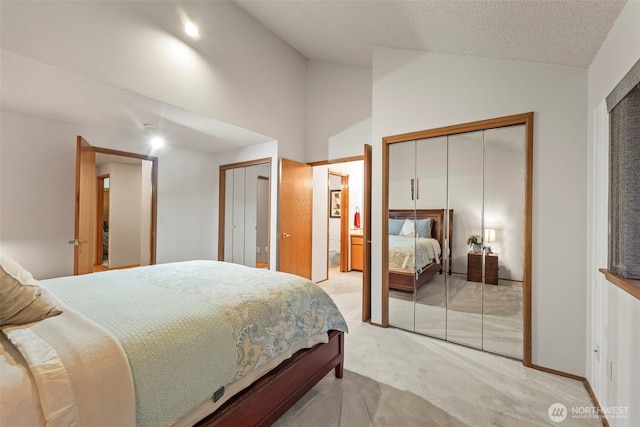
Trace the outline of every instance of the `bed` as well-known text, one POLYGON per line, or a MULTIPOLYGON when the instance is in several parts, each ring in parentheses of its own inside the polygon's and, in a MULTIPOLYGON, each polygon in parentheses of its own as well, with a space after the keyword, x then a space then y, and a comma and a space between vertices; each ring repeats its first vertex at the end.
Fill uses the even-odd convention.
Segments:
POLYGON ((346 322, 330 297, 315 284, 298 276, 215 261, 189 261, 45 280, 35 283, 27 272, 9 273, 3 257, 0 271, 3 298, 0 370, 3 378, 0 403, 0 425, 153 425, 270 425, 330 371, 342 377, 346 322), (39 314, 43 319, 25 323, 7 318, 13 309, 4 305, 8 301, 5 282, 18 278, 18 289, 28 289, 37 303, 51 309, 39 314))
MULTIPOLYGON (((407 292, 413 292, 425 284, 437 273, 441 273, 447 269, 443 265, 442 248, 444 248, 445 227, 444 223, 445 209, 439 209, 399 210, 390 208, 389 213, 389 289, 407 292)), ((448 210, 449 221, 448 242, 451 242, 453 226, 453 210, 448 210)))

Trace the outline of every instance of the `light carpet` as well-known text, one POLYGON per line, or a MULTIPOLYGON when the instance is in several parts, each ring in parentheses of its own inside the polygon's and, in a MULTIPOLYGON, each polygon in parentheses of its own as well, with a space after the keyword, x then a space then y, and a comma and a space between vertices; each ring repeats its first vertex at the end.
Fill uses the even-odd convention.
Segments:
POLYGON ((295 426, 321 427, 334 426, 356 427, 363 426, 450 426, 454 427, 466 425, 446 412, 411 392, 401 390, 346 370, 342 379, 338 379, 331 375, 325 377, 275 424, 276 427, 295 426))
POLYGON ((327 281, 319 283, 332 297, 349 323, 350 331, 345 337, 345 373, 343 380, 333 378, 333 371, 277 422, 281 426, 307 426, 346 427, 363 425, 380 426, 420 425, 425 426, 453 425, 522 427, 537 426, 602 426, 599 418, 572 416, 572 409, 593 408, 593 403, 581 382, 524 367, 521 362, 394 328, 382 328, 361 322, 361 274, 352 272, 334 275, 327 281), (550 420, 548 413, 550 406, 557 403, 564 405, 569 415, 560 425, 550 420), (380 391, 371 392, 361 385, 362 376, 374 381, 373 389, 379 387, 380 391), (410 402, 410 408, 396 401, 391 395, 401 396, 401 400, 410 402), (410 420, 403 418, 406 412, 419 414, 410 420))

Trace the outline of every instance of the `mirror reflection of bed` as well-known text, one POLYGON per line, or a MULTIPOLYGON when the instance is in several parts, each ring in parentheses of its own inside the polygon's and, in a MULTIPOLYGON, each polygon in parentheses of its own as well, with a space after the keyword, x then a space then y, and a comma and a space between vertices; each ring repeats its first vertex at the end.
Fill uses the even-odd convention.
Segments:
POLYGON ((429 334, 441 337, 445 336, 444 296, 446 291, 443 275, 445 271, 451 272, 450 267, 444 267, 448 263, 442 253, 447 235, 450 243, 453 232, 453 210, 449 211, 449 228, 445 223, 445 209, 420 209, 416 210, 392 209, 389 212, 389 304, 390 316, 397 325, 411 325, 413 330, 420 325, 429 325, 429 334), (414 311, 414 304, 421 304, 423 307, 414 311), (420 319, 416 320, 417 315, 420 319))
MULTIPOLYGON (((415 289, 419 289, 437 273, 442 274, 443 270, 443 262, 442 251, 445 233, 444 214, 443 208, 434 210, 389 210, 389 289, 413 293, 415 289)), ((451 241, 452 227, 448 229, 449 241, 451 241)), ((452 221, 453 210, 449 212, 450 224, 452 221)))

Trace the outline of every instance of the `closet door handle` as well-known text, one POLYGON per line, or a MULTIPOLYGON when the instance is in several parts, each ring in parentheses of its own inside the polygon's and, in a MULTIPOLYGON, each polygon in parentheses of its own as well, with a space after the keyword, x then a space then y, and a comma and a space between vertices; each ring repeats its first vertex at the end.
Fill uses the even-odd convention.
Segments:
POLYGON ((410 180, 411 192, 411 201, 416 200, 419 198, 418 187, 418 179, 416 178, 410 180))
POLYGON ((282 238, 287 238, 291 236, 290 234, 286 233, 283 232, 282 234, 282 238))

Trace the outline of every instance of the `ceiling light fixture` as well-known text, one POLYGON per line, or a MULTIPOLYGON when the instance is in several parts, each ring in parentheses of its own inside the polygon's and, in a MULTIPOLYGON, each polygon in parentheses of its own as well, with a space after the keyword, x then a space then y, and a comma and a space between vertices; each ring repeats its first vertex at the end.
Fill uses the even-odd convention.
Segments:
POLYGON ((186 34, 195 39, 199 37, 199 30, 197 26, 194 23, 190 22, 186 22, 184 27, 186 34))
POLYGON ((164 140, 160 137, 153 137, 150 142, 153 149, 157 149, 164 145, 164 140))

